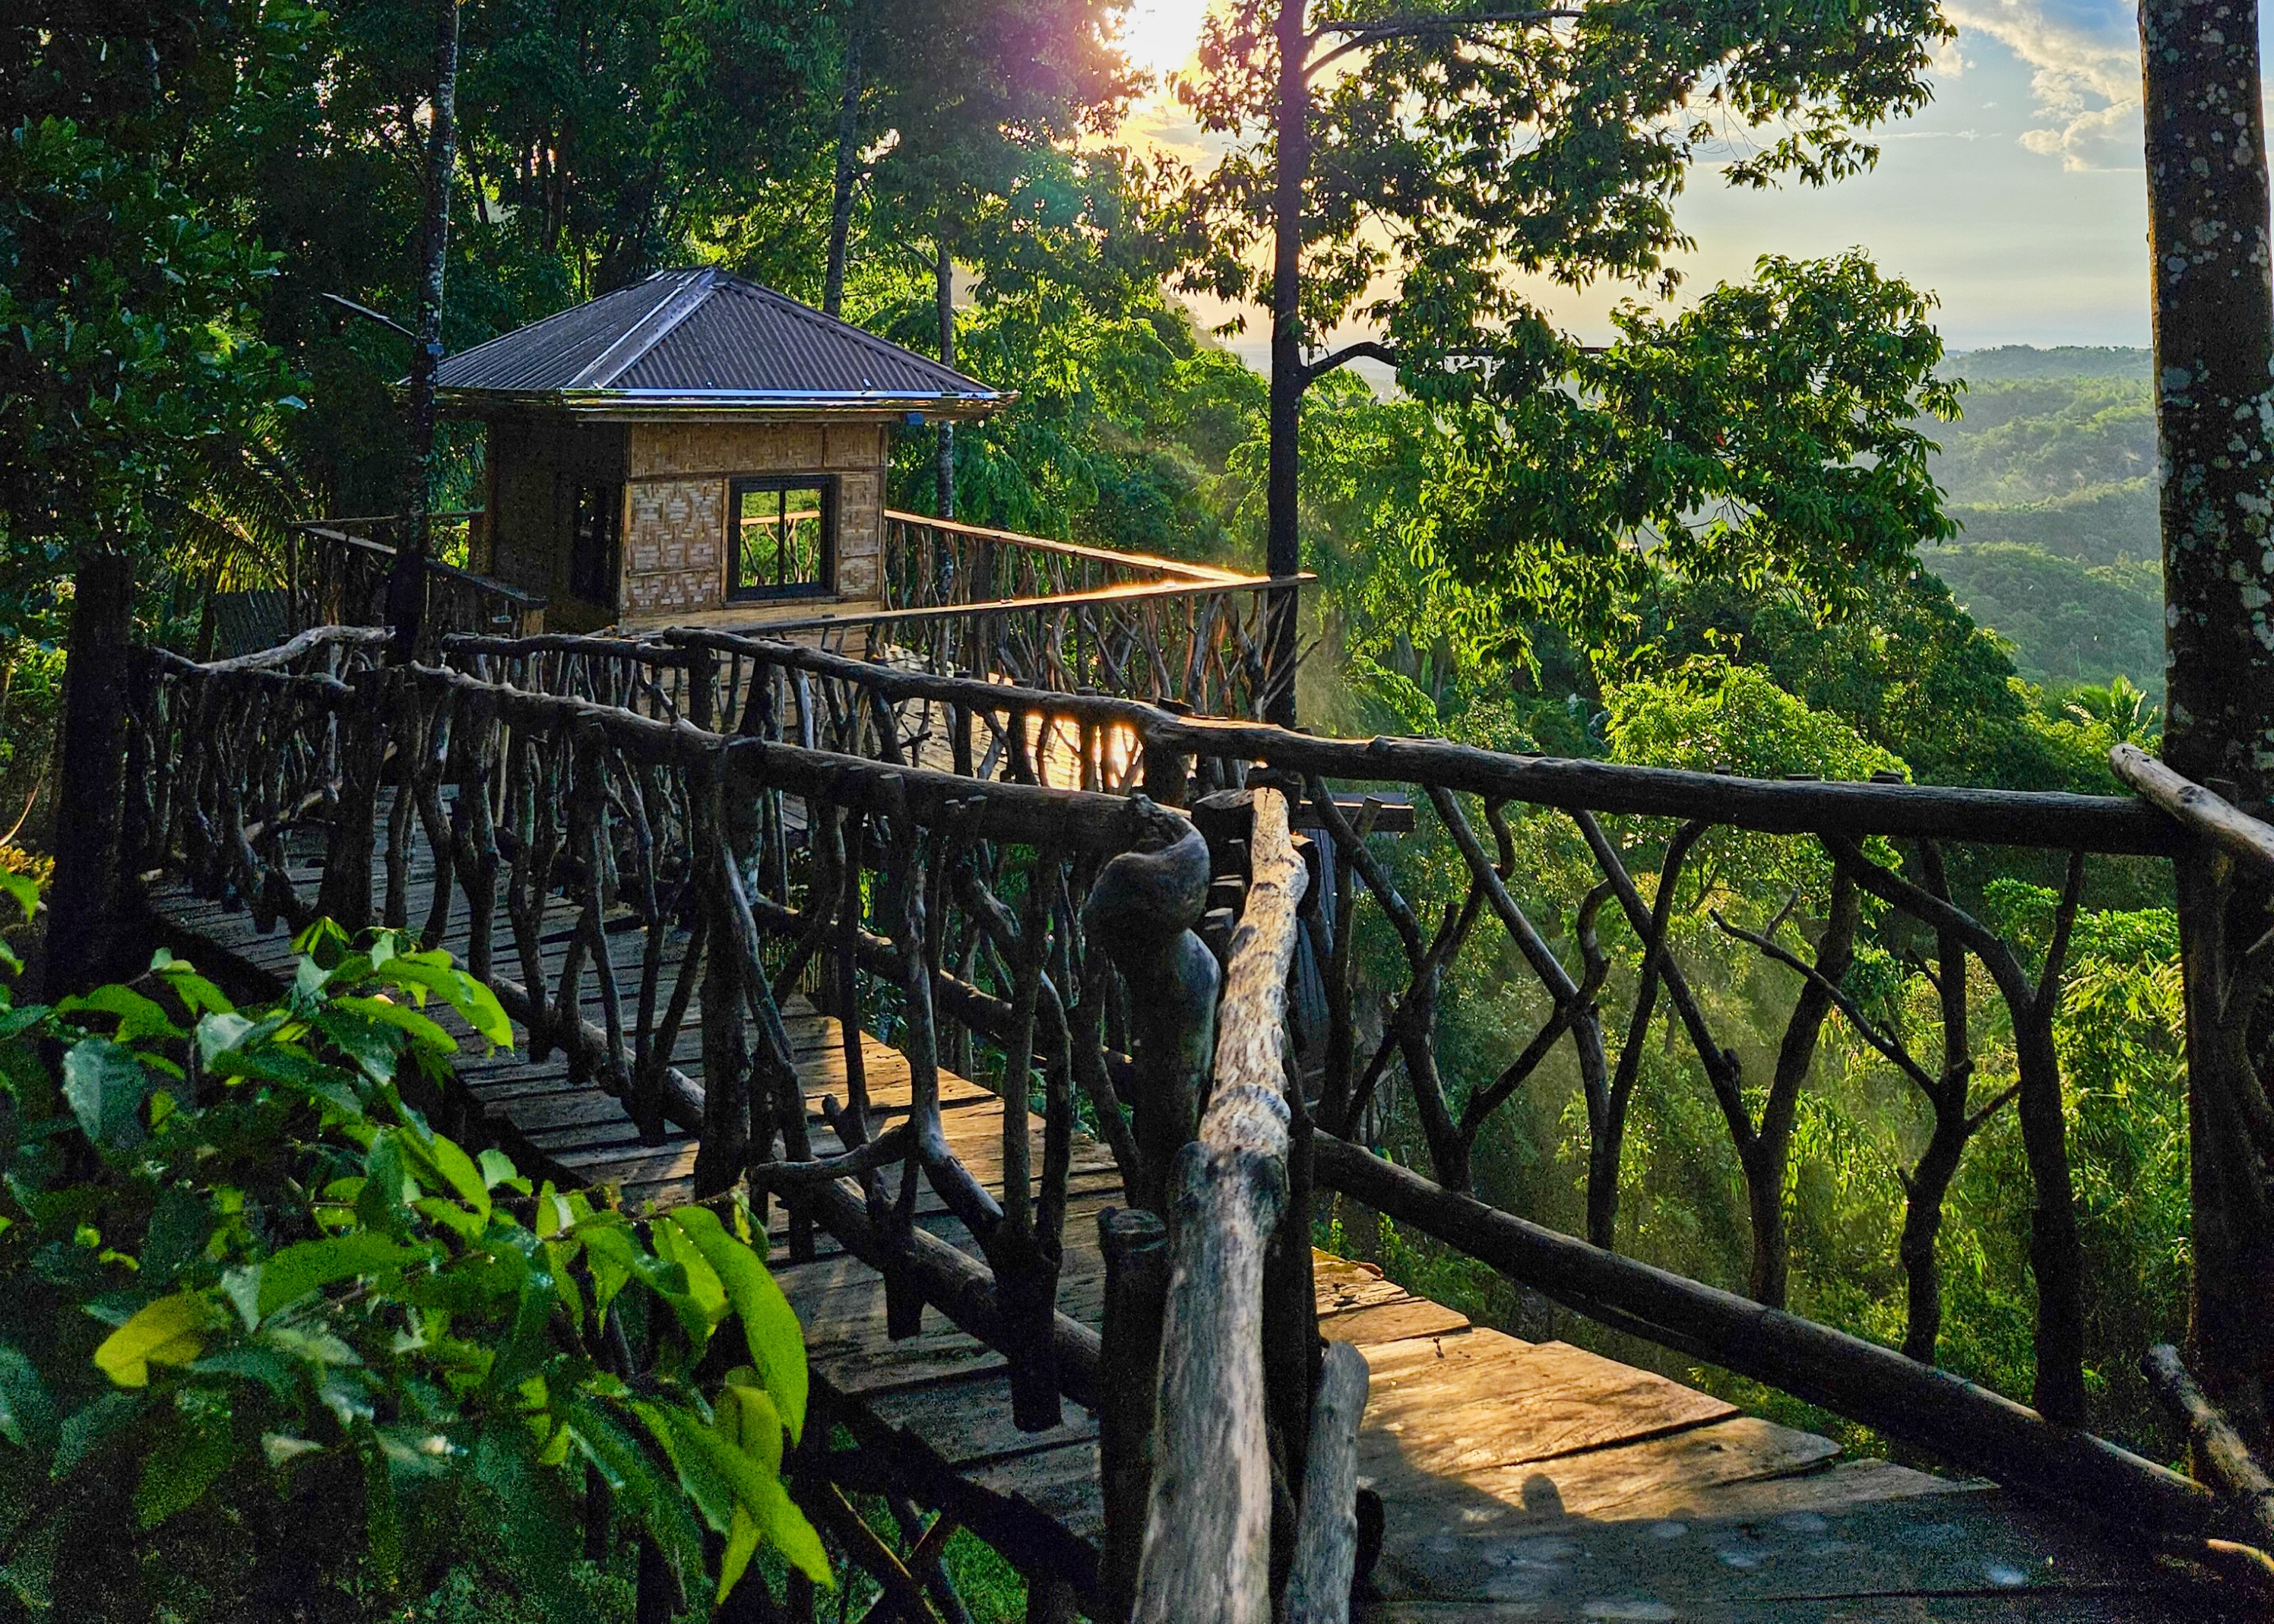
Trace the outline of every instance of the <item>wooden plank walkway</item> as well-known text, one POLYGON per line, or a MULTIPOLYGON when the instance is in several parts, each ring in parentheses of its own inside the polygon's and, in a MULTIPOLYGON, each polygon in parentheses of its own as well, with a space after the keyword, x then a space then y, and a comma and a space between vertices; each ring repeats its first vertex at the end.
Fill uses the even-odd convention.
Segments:
MULTIPOLYGON (((1719 1398, 1559 1342, 1532 1343, 1471 1324, 1453 1309, 1410 1295, 1372 1267, 1320 1255, 1317 1271, 1322 1334, 1360 1347, 1374 1377, 1361 1440, 1360 1477, 1386 1504, 1386 1539, 1360 1618, 1379 1624, 1482 1624, 1509 1620, 1908 1621, 2215 1620, 2229 1616, 2202 1594, 1984 1485, 1953 1482, 1879 1460, 1842 1461, 1831 1440, 1741 1414, 1719 1398)), ((790 1260, 778 1221, 772 1266, 801 1319, 816 1373, 886 1422, 914 1430, 973 1482, 1023 1500, 1086 1540, 1099 1531, 1095 1420, 1071 1405, 1059 1429, 1031 1435, 1012 1428, 1004 1360, 932 1313, 917 1336, 888 1342, 881 1281, 822 1235, 810 1261, 790 1260)), ((695 1139, 677 1128, 644 1145, 618 1101, 591 1085, 571 1086, 559 1056, 534 1064, 516 1050, 462 1060, 460 1071, 497 1142, 561 1178, 618 1185, 631 1203, 666 1204, 690 1194, 695 1139)), ((193 954, 271 978, 290 974, 289 939, 169 883, 148 893, 156 921, 193 954)), ((1124 1199, 1109 1153, 1083 1139, 1073 1161, 1059 1310, 1095 1326, 1103 1317, 1096 1213, 1124 1199)), ((1000 1101, 976 1083, 943 1074, 944 1118, 951 1143, 976 1176, 1000 1191, 1000 1101)), ((786 1012, 820 1152, 838 1147, 817 1109, 822 1094, 843 1093, 843 1032, 802 1000, 786 1012)), ((886 1116, 907 1109, 907 1065, 899 1054, 864 1033, 861 1046, 871 1101, 886 1116)), ((931 1197, 919 1205, 919 1222, 975 1255, 973 1238, 931 1197)), ((675 1059, 701 1079, 698 1011, 690 1011, 675 1059)), ((570 916, 558 901, 547 959, 564 951, 570 916)), ((625 931, 611 945, 636 977, 638 936, 625 931)), ((423 918, 425 882, 413 873, 411 918, 423 918)), ((445 945, 463 949, 462 918, 445 945)))

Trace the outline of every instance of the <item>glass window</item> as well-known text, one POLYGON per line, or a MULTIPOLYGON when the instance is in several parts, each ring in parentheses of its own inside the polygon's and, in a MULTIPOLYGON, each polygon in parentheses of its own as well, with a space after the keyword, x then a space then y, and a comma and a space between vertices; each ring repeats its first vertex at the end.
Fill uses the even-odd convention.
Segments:
POLYGON ((578 486, 568 574, 568 590, 572 595, 595 606, 614 608, 618 580, 622 509, 622 486, 616 485, 578 486))
POLYGON ((835 481, 832 477, 810 475, 736 480, 731 485, 728 597, 741 599, 827 594, 833 590, 835 481))

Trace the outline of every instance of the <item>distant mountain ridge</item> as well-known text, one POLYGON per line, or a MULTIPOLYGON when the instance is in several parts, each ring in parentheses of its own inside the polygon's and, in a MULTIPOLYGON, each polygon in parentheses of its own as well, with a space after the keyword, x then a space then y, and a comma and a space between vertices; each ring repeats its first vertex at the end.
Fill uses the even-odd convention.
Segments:
POLYGON ((1976 619, 2007 639, 2020 674, 2038 683, 2104 682, 2120 672, 2150 691, 2161 691, 2163 634, 2155 492, 2151 351, 2137 348, 2006 345, 1953 355, 1941 371, 1967 380, 1958 422, 1920 425, 1941 447, 1930 464, 1962 534, 1951 543, 1921 547, 1920 557, 1976 619))
POLYGON ((2046 348, 2014 343, 1948 355, 1944 371, 1973 382, 2051 380, 2119 379, 2148 381, 2152 375, 2152 351, 2143 348, 2098 346, 2061 346, 2046 348))

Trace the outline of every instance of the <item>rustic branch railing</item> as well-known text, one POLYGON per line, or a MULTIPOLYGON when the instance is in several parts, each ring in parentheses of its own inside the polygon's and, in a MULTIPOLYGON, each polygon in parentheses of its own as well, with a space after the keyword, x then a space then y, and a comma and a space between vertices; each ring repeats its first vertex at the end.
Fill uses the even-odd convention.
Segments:
MULTIPOLYGON (((287 597, 291 623, 297 628, 384 625, 387 583, 405 521, 400 515, 297 525, 289 534, 286 559, 287 597)), ((422 646, 431 650, 441 635, 456 632, 515 636, 540 630, 546 600, 447 561, 439 554, 454 537, 462 539, 479 514, 460 512, 433 515, 435 553, 425 560, 426 600, 421 634, 422 646)))
MULTIPOLYGON (((2059 1430, 2086 1424, 2082 1275, 2052 1031, 2074 921, 2091 861, 2179 854, 2189 836, 2154 807, 2118 798, 1950 789, 1904 784, 1778 781, 1495 753, 1433 740, 1328 740, 1101 695, 1046 695, 752 638, 675 633, 670 641, 708 673, 719 723, 773 737, 804 728, 825 748, 885 762, 925 759, 989 783, 1057 782, 1182 803, 1249 785, 1284 787, 1315 845, 1324 888, 1304 933, 1310 997, 1298 1002, 1293 1038, 1319 1129, 1362 1147, 1391 1110, 1416 1125, 1434 1178, 1399 1187, 1400 1215, 1464 1250, 1480 1244, 1465 1200, 1481 1130, 1567 1045, 1588 1122, 1587 1237, 1597 1255, 1615 1241, 1626 1121, 1655 1032, 1667 1021, 1685 1042, 1730 1136, 1755 1218, 1750 1289, 1757 1302, 1781 1309, 1788 1290, 1781 1202, 1799 1101, 1826 1027, 1842 1021, 1921 1092, 1933 1132, 1908 1175, 1901 1258, 1910 1285, 1905 1348, 1924 1370, 1940 1341, 1942 1305, 1934 1242, 1955 1173, 1975 1138, 2013 1103, 2036 1198, 2030 1250, 2037 1299, 2036 1414, 1944 1374, 1933 1377, 1944 1402, 1903 1407, 1870 1401, 1886 1372, 1867 1360, 1852 1380, 1818 1380, 1810 1339, 1721 1347, 1736 1321, 1669 1324, 1652 1294, 1624 1274, 1593 1294, 1547 1288, 1585 1311, 1811 1396, 1976 1470, 2056 1496, 2085 1482, 2059 1430), (1540 1012, 1495 1075, 1457 1098, 1435 1053, 1442 991, 1453 964, 1476 953, 1507 954, 1536 981, 1540 1012), (1774 1066, 1757 1078, 1723 1037, 1675 937, 1681 924, 1710 924, 1797 984, 1774 1066), (1969 844, 2049 848, 2065 854, 2068 876, 2042 953, 2011 945, 1954 898, 1944 849, 1969 844), (1939 1054, 1918 1055, 1913 1040, 1844 991, 1842 979, 1863 896, 1928 944, 1913 983, 1939 1010, 1939 1054), (1370 826, 1367 795, 1428 805, 1465 878, 1465 895, 1433 921, 1408 901, 1370 826), (1744 838, 1766 839, 1782 862, 1809 864, 1821 890, 1805 922, 1800 900, 1757 924, 1683 899, 1744 838), (1363 989, 1352 974, 1359 929, 1380 930, 1405 966, 1404 985, 1363 989), (1634 968, 1630 1006, 1615 1031, 1603 1011, 1615 920, 1634 968), (1564 870, 1587 868, 1564 900, 1541 896, 1539 870, 1549 852, 1564 870), (1969 1006, 1976 971, 2006 1017, 1993 1024, 1969 1006), (1982 1076, 1984 1043, 2000 1044, 2006 1080, 1982 1076)), ((2101 1446, 2144 1521, 2197 1530, 2211 1513, 2187 1485, 2111 1446, 2101 1446)), ((1386 1199, 1366 1152, 1338 1147, 1319 1162, 1323 1182, 1386 1199)))
MULTIPOLYGON (((1256 717, 1294 674, 1269 671, 1262 615, 1275 588, 1300 587, 1310 576, 1277 583, 1263 576, 1159 582, 903 610, 770 622, 760 636, 809 642, 827 652, 940 674, 971 676, 1049 693, 1134 693, 1205 715, 1256 717)), ((697 635, 676 630, 662 635, 682 640, 697 635)))
POLYGON ((887 610, 897 612, 1094 592, 1101 589, 1167 584, 1231 584, 1245 577, 1212 566, 1088 546, 960 523, 918 514, 886 510, 880 575, 880 594, 887 610))
MULTIPOLYGON (((1316 1402, 1316 1342, 1286 1333, 1312 1177, 1598 1319, 1799 1394, 1971 1470, 2164 1538, 2250 1534, 2201 1486, 2088 1433, 2079 1252, 2052 1021, 2091 864, 2185 854, 2193 836, 2156 808, 2127 799, 1739 778, 1505 755, 1430 740, 1332 741, 1098 695, 1049 693, 720 633, 658 640, 453 638, 455 670, 189 672, 154 658, 136 729, 151 794, 138 819, 146 868, 170 861, 290 916, 310 906, 274 838, 207 784, 260 776, 260 809, 305 802, 335 762, 321 907, 351 920, 384 870, 384 917, 433 933, 457 906, 474 920, 469 956, 536 1037, 628 1100, 637 1120, 700 1127, 705 1189, 744 1177, 793 1213, 793 1241, 820 1222, 885 1274, 895 1335, 929 1303, 1011 1357, 1020 1425, 1053 1425, 1060 1391, 1114 1411, 1101 1371, 1151 1368, 1053 1312, 1068 1146, 1079 1115, 1111 1147, 1133 1207, 1178 1215, 1178 1255, 1225 1210, 1172 1165, 1222 1139, 1260 1233, 1283 1243, 1255 1282, 1255 1354, 1210 1375, 1240 1381, 1299 1484, 1316 1402), (1844 1022, 1926 1100, 1934 1132, 1906 1179, 1907 1357, 1787 1313, 1780 1209, 1799 1098, 1824 1030, 1844 1022), (1615 1254, 1626 1113, 1675 1036, 1728 1132, 1754 1215, 1749 1301, 1615 1254), (2013 1102, 2033 1192, 2036 1409, 1932 1368, 1941 1312, 1932 1243, 1953 1175, 1974 1137, 2013 1102), (1561 1054, 1585 1107, 1585 1240, 1556 1234, 1472 1199, 1470 1163, 1481 1128, 1561 1054), (846 1099, 809 1121, 780 1034, 779 999, 799 984, 908 1055, 912 1107, 898 1123, 876 1116, 849 1041, 846 1099), (2045 941, 2024 951, 1969 913, 1948 876, 1946 846, 2050 847, 2067 868, 2045 941), (1531 978, 1500 1071, 1461 1091, 1437 1056, 1448 974, 1468 953, 1531 978), (1771 1066, 1758 1076, 1723 1038, 1698 955, 1717 942, 1785 977, 1792 1002, 1771 1066), (1864 898, 1922 947, 1909 971, 1933 1044, 1849 990, 1845 974, 1864 898), (936 1079, 942 1065, 992 1080, 1005 1100, 999 1203, 944 1147, 936 1079), (1374 828, 1394 797, 1421 808, 1458 884, 1441 914, 1414 905, 1374 828), (1713 876, 1736 861, 1792 876, 1793 899, 1769 919, 1730 918, 1713 876), (921 1182, 980 1238, 984 1267, 911 1223, 921 1182), (1432 1177, 1394 1166, 1367 1148, 1389 1116, 1413 1124, 1432 1177), (1295 1088, 1254 1044, 1286 971, 1295 962, 1284 1026, 1295 1088), (410 919, 407 880, 421 838, 440 875, 423 921, 410 919), (700 1026, 706 1086, 697 1089, 670 1064, 684 1026, 700 1026), (1401 969, 1373 989, 1357 975, 1362 932, 1401 969), (1260 1195, 1277 1157, 1291 1215, 1275 1227, 1260 1195), (1268 1095, 1287 1114, 1284 1143, 1267 1133, 1268 1095), (1976 973, 2003 1026, 1969 1004, 1976 973), (1230 965, 1217 1044, 1216 963, 1230 965), (1193 1113, 1212 1068, 1211 1127, 1193 1113)), ((1193 1374, 1191 1320, 1146 1286, 1138 1224, 1108 1297, 1161 1338, 1162 1394, 1193 1374)), ((1243 1509, 1216 1532, 1226 1616, 1251 1617, 1252 1526, 1243 1509)), ((1154 1580, 1126 1571, 1128 1485, 1108 1484, 1107 1567, 1162 1617, 1154 1580)), ((1171 1409, 1163 1396, 1154 1458, 1181 1461, 1171 1409)), ((1125 1462, 1146 1421, 1121 1414, 1106 1427, 1125 1462)))

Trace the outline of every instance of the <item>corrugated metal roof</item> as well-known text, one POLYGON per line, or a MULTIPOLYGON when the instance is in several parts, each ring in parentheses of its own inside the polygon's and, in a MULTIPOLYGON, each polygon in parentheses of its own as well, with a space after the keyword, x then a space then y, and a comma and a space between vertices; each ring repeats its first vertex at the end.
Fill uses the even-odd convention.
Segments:
POLYGON ((459 396, 557 395, 597 403, 684 401, 714 409, 744 403, 771 407, 931 404, 983 408, 1011 398, 975 379, 744 279, 707 267, 664 272, 445 359, 437 376, 440 390, 459 396))

